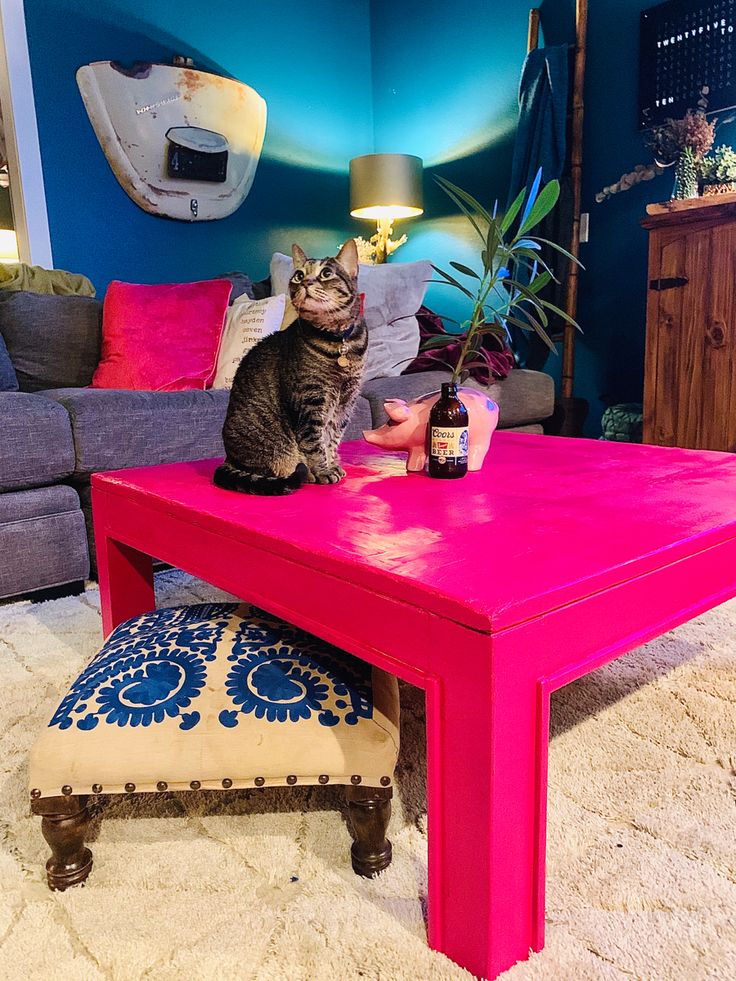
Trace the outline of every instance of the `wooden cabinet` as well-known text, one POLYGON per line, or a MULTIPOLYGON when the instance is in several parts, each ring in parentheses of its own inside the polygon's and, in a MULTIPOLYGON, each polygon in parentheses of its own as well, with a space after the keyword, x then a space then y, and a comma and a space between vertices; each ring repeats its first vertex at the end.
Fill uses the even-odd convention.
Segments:
POLYGON ((668 446, 736 451, 736 194, 649 206, 643 226, 650 231, 644 398, 644 442, 668 446))

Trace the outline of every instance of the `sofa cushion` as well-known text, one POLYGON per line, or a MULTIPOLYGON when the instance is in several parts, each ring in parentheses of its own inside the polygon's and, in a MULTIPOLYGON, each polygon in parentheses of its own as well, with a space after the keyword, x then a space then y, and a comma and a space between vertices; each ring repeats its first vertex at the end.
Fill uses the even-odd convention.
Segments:
POLYGON ((90 384, 100 356, 101 322, 102 303, 91 297, 72 295, 59 296, 34 294, 29 292, 6 293, 0 293, 0 329, 13 363, 21 392, 36 392, 49 388, 67 386, 84 386, 90 384))
POLYGON ((18 490, 57 482, 70 475, 74 469, 74 450, 69 416, 63 407, 39 395, 16 392, 0 393, 0 491, 18 490))
POLYGON ((214 277, 216 279, 226 279, 232 284, 232 290, 229 301, 230 305, 237 299, 244 295, 251 299, 255 299, 254 292, 254 285, 249 276, 242 272, 237 271, 224 273, 214 277))
POLYGON ((17 377, 3 338, 0 333, 0 392, 14 391, 18 391, 19 387, 17 377))
POLYGON ((0 561, 0 599, 86 578, 90 572, 84 520, 76 492, 65 484, 0 494, 0 555, 12 557, 12 561, 0 561))
POLYGON ((92 386, 96 388, 159 391, 205 390, 214 378, 218 351, 232 286, 228 280, 219 279, 187 283, 139 284, 114 281, 109 284, 104 301, 101 360, 93 376, 92 386))
POLYGON ((341 441, 347 441, 357 439, 362 439, 362 434, 364 430, 371 428, 372 424, 372 415, 369 402, 364 397, 359 397, 353 410, 347 426, 341 441))
MULTIPOLYGON (((554 407, 554 384, 552 378, 545 373, 524 369, 514 369, 506 380, 496 382, 487 387, 470 380, 462 384, 468 387, 486 392, 499 405, 500 415, 499 429, 504 429, 540 421, 552 415, 554 407)), ((400 398, 408 401, 426 393, 439 390, 442 382, 449 381, 450 375, 442 370, 367 381, 363 387, 363 395, 370 402, 373 426, 382 425, 387 419, 382 403, 387 399, 400 398)))
POLYGON ((242 296, 229 306, 217 356, 217 370, 211 387, 219 389, 231 389, 240 364, 247 353, 260 341, 268 335, 279 331, 283 317, 286 296, 280 295, 260 300, 253 300, 246 296, 242 296))
POLYGON ((71 420, 75 458, 75 476, 94 472, 221 456, 224 452, 221 435, 229 394, 226 390, 162 392, 131 391, 112 389, 58 389, 45 392, 46 397, 64 407, 71 420))

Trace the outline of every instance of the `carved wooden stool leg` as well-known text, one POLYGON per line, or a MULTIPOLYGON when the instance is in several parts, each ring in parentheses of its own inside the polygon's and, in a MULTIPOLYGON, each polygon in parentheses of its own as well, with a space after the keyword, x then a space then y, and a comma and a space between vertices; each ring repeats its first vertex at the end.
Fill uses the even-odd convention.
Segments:
POLYGON ((392 858, 392 844, 386 837, 391 811, 392 788, 364 788, 357 786, 351 786, 346 789, 351 821, 356 839, 353 844, 351 852, 353 869, 357 875, 372 877, 390 865, 392 858))
POLYGON ((85 881, 92 867, 92 853, 84 844, 84 839, 89 823, 89 815, 87 807, 87 796, 72 795, 44 798, 32 801, 32 809, 34 813, 42 816, 42 832, 53 853, 46 864, 49 889, 62 891, 69 887, 85 881))

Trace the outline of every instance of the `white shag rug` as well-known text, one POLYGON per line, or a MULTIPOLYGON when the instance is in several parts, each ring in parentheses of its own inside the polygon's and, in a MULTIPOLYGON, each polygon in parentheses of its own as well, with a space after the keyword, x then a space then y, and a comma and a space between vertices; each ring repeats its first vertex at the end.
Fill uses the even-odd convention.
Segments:
MULTIPOLYGON (((35 605, 25 602, 0 606, 0 979, 66 979, 237 979, 243 981, 345 981, 349 979, 453 981, 471 976, 426 946, 426 833, 422 692, 403 687, 402 752, 390 835, 394 848, 393 866, 373 882, 360 879, 351 872, 341 793, 337 788, 146 796, 103 800, 104 820, 93 828, 94 867, 88 885, 58 895, 47 891, 43 866, 47 855, 38 819, 29 815, 26 766, 29 747, 71 679, 100 644, 98 592, 89 587, 86 595, 35 605)), ((621 979, 692 981, 736 978, 736 608, 735 600, 565 688, 553 699, 550 771, 547 943, 544 951, 505 973, 503 981, 621 979)), ((176 571, 157 576, 159 604, 208 600, 222 595, 176 571)))

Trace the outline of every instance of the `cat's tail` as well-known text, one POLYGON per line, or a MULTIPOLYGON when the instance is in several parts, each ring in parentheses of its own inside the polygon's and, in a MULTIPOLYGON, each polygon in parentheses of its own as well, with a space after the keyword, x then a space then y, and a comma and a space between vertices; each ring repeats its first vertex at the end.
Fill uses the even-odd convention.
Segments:
POLYGON ((307 467, 303 463, 299 463, 293 473, 287 477, 279 477, 253 473, 239 468, 227 460, 216 469, 213 479, 216 485, 224 489, 256 495, 270 496, 289 495, 299 488, 306 482, 308 475, 307 467))

